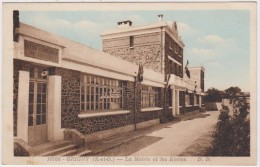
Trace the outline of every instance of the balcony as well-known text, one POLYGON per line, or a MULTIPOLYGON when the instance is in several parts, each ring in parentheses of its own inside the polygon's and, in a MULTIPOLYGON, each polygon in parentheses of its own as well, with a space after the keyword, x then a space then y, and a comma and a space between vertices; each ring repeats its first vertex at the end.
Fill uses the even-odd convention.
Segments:
POLYGON ((194 89, 197 93, 201 93, 201 88, 197 86, 193 79, 191 79, 187 77, 181 78, 173 74, 172 73, 169 81, 169 85, 171 85, 178 89, 184 89, 191 93, 195 92, 194 91, 194 89))
POLYGON ((174 85, 176 87, 182 88, 186 88, 186 82, 182 79, 184 78, 180 78, 180 77, 173 74, 171 74, 169 82, 170 85, 174 85))

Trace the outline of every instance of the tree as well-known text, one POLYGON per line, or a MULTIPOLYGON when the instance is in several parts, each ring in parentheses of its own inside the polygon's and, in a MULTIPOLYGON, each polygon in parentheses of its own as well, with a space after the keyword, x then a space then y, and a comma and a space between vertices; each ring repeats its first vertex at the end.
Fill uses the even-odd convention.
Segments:
POLYGON ((236 97, 241 93, 241 89, 238 87, 231 87, 229 88, 224 91, 225 98, 226 97, 227 98, 235 98, 236 97))
POLYGON ((235 100, 236 102, 238 98, 237 98, 241 93, 241 89, 238 87, 231 87, 227 89, 224 91, 224 97, 229 99, 230 101, 230 105, 232 102, 233 104, 235 100))
POLYGON ((218 90, 219 89, 212 88, 210 89, 209 89, 206 91, 205 102, 221 102, 222 98, 223 92, 218 90))

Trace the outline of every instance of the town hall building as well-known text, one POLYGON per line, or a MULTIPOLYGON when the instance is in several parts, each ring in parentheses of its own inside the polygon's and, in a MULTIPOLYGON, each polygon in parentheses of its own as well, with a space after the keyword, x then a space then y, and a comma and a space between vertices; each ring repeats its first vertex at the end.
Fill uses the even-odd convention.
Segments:
POLYGON ((84 155, 89 152, 79 152, 78 148, 87 147, 87 143, 103 139, 110 136, 143 128, 172 120, 173 118, 191 111, 201 110, 203 106, 204 78, 205 69, 201 67, 189 67, 183 64, 183 54, 184 44, 179 35, 176 21, 170 24, 162 21, 162 15, 159 16, 160 22, 150 25, 133 27, 130 20, 118 22, 118 29, 104 32, 102 36, 102 52, 84 45, 26 24, 19 22, 18 12, 14 10, 14 34, 13 43, 14 55, 8 55, 13 57, 13 115, 15 155, 25 155, 29 156, 36 155, 46 156, 51 155, 84 155), (45 144, 47 149, 38 149, 45 144))

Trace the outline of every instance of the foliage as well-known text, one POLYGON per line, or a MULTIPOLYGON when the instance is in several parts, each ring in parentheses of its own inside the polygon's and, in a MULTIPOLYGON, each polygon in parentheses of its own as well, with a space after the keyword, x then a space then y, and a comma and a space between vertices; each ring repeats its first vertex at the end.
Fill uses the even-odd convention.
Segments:
POLYGON ((223 92, 218 90, 219 89, 212 88, 207 90, 205 98, 205 102, 221 102, 222 98, 223 92))
POLYGON ((216 132, 214 136, 213 146, 211 151, 208 153, 212 156, 250 156, 250 120, 248 115, 249 113, 249 107, 247 103, 245 98, 235 98, 233 103, 234 109, 235 110, 233 116, 229 115, 229 111, 227 107, 223 107, 219 116, 218 123, 217 122, 216 132))
POLYGON ((241 89, 237 87, 231 87, 227 89, 224 91, 224 97, 230 99, 230 103, 231 103, 235 100, 237 99, 237 95, 238 97, 241 92, 241 89))

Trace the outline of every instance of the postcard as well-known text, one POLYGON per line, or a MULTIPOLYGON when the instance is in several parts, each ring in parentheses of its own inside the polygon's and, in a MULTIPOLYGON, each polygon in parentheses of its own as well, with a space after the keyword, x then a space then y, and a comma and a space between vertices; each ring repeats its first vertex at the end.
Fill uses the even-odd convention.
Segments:
POLYGON ((2 66, 3 84, 2 154, 3 164, 50 165, 155 165, 256 165, 256 2, 221 2, 197 3, 152 2, 121 3, 12 3, 4 2, 3 7, 3 45, 2 66))

